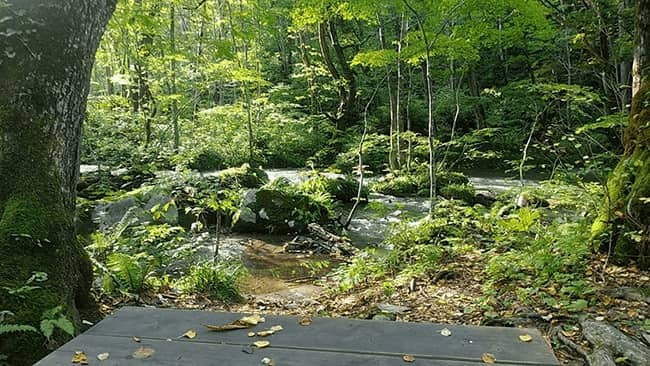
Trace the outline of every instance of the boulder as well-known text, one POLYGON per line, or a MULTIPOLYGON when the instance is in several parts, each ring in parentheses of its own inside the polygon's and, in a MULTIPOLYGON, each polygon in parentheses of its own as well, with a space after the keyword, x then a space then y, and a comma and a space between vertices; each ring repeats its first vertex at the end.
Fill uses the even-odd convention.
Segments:
POLYGON ((242 200, 238 217, 233 227, 235 232, 288 233, 305 232, 309 223, 325 223, 328 218, 328 211, 326 207, 314 201, 308 196, 300 193, 273 189, 254 189, 246 192, 242 200))

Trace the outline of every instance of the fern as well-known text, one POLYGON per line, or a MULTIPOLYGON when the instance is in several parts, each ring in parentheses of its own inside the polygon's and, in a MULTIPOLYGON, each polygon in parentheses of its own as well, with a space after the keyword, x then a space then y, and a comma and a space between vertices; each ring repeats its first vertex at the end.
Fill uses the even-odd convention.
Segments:
POLYGON ((147 258, 143 255, 132 256, 122 253, 114 253, 108 256, 107 266, 113 274, 115 279, 119 282, 118 285, 121 290, 134 293, 141 293, 144 289, 146 285, 146 281, 150 272, 150 267, 147 258))
POLYGON ((36 328, 33 327, 28 325, 10 324, 0 324, 0 336, 4 335, 5 334, 21 332, 38 332, 36 328))

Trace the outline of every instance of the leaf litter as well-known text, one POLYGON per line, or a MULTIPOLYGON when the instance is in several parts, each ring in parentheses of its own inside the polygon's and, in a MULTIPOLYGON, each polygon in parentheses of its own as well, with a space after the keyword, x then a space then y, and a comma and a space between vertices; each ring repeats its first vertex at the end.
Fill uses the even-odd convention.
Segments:
POLYGON ((88 365, 88 359, 84 352, 82 351, 75 351, 71 361, 73 364, 88 365))
POLYGON ((227 324, 221 325, 211 325, 205 324, 203 325, 211 331, 218 332, 250 328, 261 323, 265 322, 265 319, 258 314, 254 314, 256 315, 247 316, 227 324))
POLYGON ((146 359, 152 357, 155 352, 155 350, 151 348, 145 347, 140 347, 140 348, 133 352, 132 356, 136 359, 146 359))

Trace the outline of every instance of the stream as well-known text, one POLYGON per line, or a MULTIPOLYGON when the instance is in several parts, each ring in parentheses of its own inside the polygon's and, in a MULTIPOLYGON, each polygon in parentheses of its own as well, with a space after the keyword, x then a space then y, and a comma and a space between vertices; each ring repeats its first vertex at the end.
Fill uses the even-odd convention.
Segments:
MULTIPOLYGON (((223 236, 218 250, 221 259, 239 258, 250 274, 242 287, 243 293, 259 300, 298 304, 307 301, 324 289, 310 284, 309 279, 316 279, 324 275, 338 263, 327 256, 287 253, 282 250, 282 244, 291 240, 293 236, 249 233, 234 233, 223 236)), ((369 193, 368 203, 359 207, 346 234, 353 245, 360 248, 369 247, 379 247, 392 226, 405 220, 416 221, 425 217, 428 212, 429 203, 426 198, 410 197, 398 197, 376 193, 369 193)), ((472 176, 471 172, 467 176, 478 192, 485 192, 499 193, 519 186, 521 182, 499 176, 481 175, 472 176)), ((213 258, 215 238, 213 233, 204 232, 195 235, 187 245, 192 247, 200 258, 213 258)), ((270 181, 282 177, 293 183, 300 183, 308 178, 309 171, 292 169, 266 169, 270 181)), ((81 172, 91 172, 97 170, 97 166, 81 165, 81 172)), ((351 204, 338 209, 343 218, 347 217, 351 204)), ((524 180, 525 186, 537 185, 540 181, 524 180)), ((217 176, 219 171, 199 173, 203 176, 217 176)), ((324 173, 327 177, 336 178, 344 175, 329 173, 324 173)), ((173 172, 160 172, 161 176, 173 172)))

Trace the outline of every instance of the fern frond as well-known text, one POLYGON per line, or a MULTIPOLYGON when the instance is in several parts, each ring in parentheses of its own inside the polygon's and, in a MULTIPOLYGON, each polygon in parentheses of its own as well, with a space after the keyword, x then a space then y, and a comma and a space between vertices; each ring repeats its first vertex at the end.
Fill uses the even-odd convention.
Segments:
POLYGON ((11 333, 22 332, 39 332, 33 327, 28 325, 8 324, 0 324, 0 335, 11 333))

